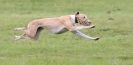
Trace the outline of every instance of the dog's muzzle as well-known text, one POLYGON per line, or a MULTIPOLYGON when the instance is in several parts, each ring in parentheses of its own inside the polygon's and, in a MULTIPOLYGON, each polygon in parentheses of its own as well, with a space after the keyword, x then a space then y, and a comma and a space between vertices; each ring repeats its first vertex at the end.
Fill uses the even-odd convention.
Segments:
POLYGON ((79 23, 85 26, 90 26, 91 24, 91 22, 85 21, 83 23, 79 23))

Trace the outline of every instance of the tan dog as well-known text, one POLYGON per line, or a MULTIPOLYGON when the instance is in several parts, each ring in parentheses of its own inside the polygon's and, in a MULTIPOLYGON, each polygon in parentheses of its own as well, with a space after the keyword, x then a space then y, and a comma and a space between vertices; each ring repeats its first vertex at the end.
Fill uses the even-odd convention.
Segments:
POLYGON ((52 32, 58 34, 65 33, 63 32, 69 31, 77 35, 86 39, 91 39, 96 40, 100 39, 98 37, 94 38, 86 35, 79 31, 80 29, 89 28, 93 28, 94 26, 95 25, 91 25, 91 22, 88 18, 87 20, 87 16, 83 14, 81 14, 78 12, 74 15, 68 15, 59 17, 51 18, 37 19, 30 22, 26 28, 17 28, 14 30, 23 30, 24 32, 24 34, 20 36, 15 36, 15 40, 23 39, 23 38, 38 39, 39 34, 41 30, 46 28, 50 30, 52 32))

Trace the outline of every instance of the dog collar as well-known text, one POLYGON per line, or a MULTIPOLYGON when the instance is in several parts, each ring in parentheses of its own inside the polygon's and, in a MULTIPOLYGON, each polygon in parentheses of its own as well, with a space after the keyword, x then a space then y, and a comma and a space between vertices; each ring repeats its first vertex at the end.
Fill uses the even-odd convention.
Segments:
POLYGON ((71 21, 73 24, 78 23, 77 17, 74 16, 76 15, 72 15, 70 16, 71 20, 71 21))

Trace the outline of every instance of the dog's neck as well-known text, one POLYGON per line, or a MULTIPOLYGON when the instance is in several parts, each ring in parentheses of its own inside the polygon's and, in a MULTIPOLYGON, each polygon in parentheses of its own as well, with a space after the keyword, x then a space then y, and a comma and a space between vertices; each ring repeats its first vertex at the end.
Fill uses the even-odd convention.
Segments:
POLYGON ((78 23, 77 17, 74 15, 70 15, 71 21, 73 24, 78 23))

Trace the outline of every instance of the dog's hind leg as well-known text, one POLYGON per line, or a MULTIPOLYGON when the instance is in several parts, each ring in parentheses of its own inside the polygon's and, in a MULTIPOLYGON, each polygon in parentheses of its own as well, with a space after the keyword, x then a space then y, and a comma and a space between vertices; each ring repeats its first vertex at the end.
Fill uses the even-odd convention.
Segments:
POLYGON ((15 39, 13 40, 17 40, 21 39, 21 36, 16 36, 15 34, 15 39))
POLYGON ((27 28, 23 27, 18 27, 20 28, 15 28, 14 31, 23 31, 27 28))
POLYGON ((34 39, 36 34, 36 27, 31 26, 30 28, 25 29, 24 27, 22 28, 15 28, 15 31, 19 31, 23 32, 23 34, 19 36, 15 35, 15 40, 25 39, 29 38, 34 39))
POLYGON ((26 38, 25 34, 23 34, 19 36, 15 35, 15 39, 14 40, 26 39, 24 38, 26 38))
MULTIPOLYGON (((26 34, 23 34, 19 36, 17 35, 15 35, 15 39, 14 40, 24 39, 26 37, 24 35, 26 34)), ((18 27, 20 28, 15 28, 14 31, 19 31, 24 33, 24 30, 27 28, 23 27, 18 27)))
POLYGON ((40 32, 45 28, 39 27, 38 28, 36 32, 35 39, 37 40, 39 37, 40 32))
POLYGON ((25 35, 30 38, 36 40, 37 37, 40 31, 41 31, 39 26, 35 25, 30 25, 25 31, 25 35))

